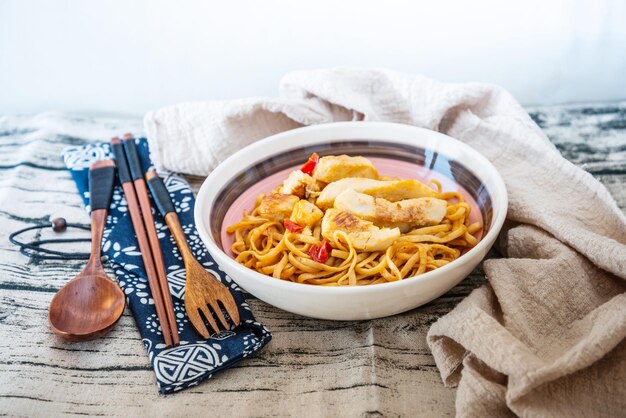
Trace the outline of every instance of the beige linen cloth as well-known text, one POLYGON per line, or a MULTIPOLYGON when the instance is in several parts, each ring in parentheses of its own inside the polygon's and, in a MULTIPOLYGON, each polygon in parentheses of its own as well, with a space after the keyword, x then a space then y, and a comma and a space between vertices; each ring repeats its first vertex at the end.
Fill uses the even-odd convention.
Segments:
POLYGON ((341 121, 387 121, 410 124, 442 132, 461 140, 485 155, 498 168, 507 185, 510 203, 507 225, 499 237, 499 247, 506 258, 488 260, 483 264, 489 283, 473 292, 451 312, 437 321, 430 330, 427 338, 445 385, 458 385, 456 407, 458 416, 626 416, 626 219, 606 189, 590 175, 564 159, 509 93, 495 86, 483 84, 447 84, 423 77, 380 70, 333 69, 289 73, 281 82, 280 97, 216 102, 183 103, 147 114, 144 122, 157 167, 205 176, 223 159, 247 144, 272 134, 305 125, 341 121))

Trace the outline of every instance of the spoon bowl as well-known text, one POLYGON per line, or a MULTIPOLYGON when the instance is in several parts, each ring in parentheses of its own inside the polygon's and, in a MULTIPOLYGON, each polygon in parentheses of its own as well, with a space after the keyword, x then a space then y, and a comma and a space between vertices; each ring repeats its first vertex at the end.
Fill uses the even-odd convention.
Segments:
POLYGON ((95 274, 91 274, 83 272, 65 286, 54 296, 49 309, 49 318, 52 329, 57 334, 70 341, 80 341, 99 337, 112 328, 122 315, 125 305, 125 296, 119 286, 109 279, 103 271, 95 274))

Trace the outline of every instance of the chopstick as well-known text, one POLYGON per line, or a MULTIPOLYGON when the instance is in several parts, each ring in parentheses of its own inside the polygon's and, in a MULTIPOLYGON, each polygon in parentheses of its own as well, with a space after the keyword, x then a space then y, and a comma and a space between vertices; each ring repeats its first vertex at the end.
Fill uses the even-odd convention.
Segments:
POLYGON ((145 226, 149 243, 152 253, 154 263, 156 270, 166 314, 172 336, 173 345, 178 345, 180 341, 173 303, 167 279, 166 270, 161 247, 159 241, 152 212, 152 208, 148 194, 147 187, 144 177, 145 173, 143 169, 137 152, 137 148, 132 134, 125 134, 123 137, 123 144, 126 154, 132 180, 134 184, 145 226))
POLYGON ((113 153, 115 157, 118 174, 127 201, 132 223, 138 241, 141 254, 155 306, 157 314, 163 334, 166 347, 174 345, 172 338, 159 283, 154 264, 152 253, 149 245, 134 186, 131 178, 122 143, 118 137, 113 137, 110 142, 113 153))

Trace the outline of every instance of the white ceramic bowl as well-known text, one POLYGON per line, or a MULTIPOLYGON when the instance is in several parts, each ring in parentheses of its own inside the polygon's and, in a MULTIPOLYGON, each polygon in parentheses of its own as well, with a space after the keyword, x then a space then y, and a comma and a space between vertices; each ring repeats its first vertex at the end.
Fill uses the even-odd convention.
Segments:
POLYGON ((285 310, 310 317, 333 320, 356 320, 383 317, 410 310, 441 296, 465 278, 483 259, 493 244, 504 222, 508 204, 506 188, 500 174, 488 160, 472 148, 448 136, 432 131, 407 125, 375 122, 340 122, 296 129, 269 137, 244 148, 220 164, 208 177, 200 188, 195 207, 195 219, 199 235, 218 264, 234 281, 251 294, 268 303, 285 310), (328 287, 295 283, 263 275, 240 265, 222 247, 224 233, 222 224, 228 210, 245 191, 271 175, 302 164, 313 150, 323 156, 342 153, 372 157, 383 156, 431 168, 441 180, 452 179, 472 195, 485 222, 484 235, 477 245, 458 259, 436 270, 414 277, 395 282, 359 287, 328 287))

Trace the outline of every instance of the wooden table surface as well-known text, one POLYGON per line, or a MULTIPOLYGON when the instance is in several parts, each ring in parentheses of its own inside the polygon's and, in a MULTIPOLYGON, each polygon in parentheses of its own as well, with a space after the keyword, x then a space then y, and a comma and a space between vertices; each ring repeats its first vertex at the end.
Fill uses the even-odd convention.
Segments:
MULTIPOLYGON (((480 267, 459 285, 440 298, 418 309, 393 317, 369 321, 337 322, 315 320, 288 313, 250 297, 250 304, 258 320, 267 324, 274 338, 261 353, 191 389, 168 396, 158 394, 154 376, 132 317, 127 311, 113 331, 97 341, 69 344, 60 340, 51 332, 47 320, 47 307, 54 293, 84 266, 80 261, 57 261, 35 262, 22 255, 6 240, 10 232, 34 223, 47 222, 51 217, 62 216, 73 222, 88 223, 88 218, 72 180, 59 157, 63 147, 107 138, 127 131, 142 132, 140 119, 110 119, 44 114, 30 117, 0 117, 0 415, 21 416, 46 416, 58 414, 136 416, 288 416, 454 416, 455 389, 444 387, 425 340, 430 325, 449 311, 473 289, 486 281, 480 267)), ((626 105, 622 103, 533 108, 528 110, 564 156, 591 173, 609 189, 622 209, 626 209, 626 105)), ((66 248, 88 252, 88 244, 76 244, 66 248)), ((196 191, 202 179, 190 179, 196 191)))

